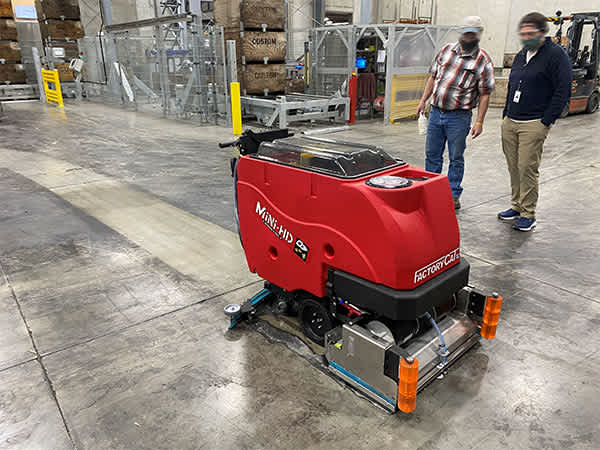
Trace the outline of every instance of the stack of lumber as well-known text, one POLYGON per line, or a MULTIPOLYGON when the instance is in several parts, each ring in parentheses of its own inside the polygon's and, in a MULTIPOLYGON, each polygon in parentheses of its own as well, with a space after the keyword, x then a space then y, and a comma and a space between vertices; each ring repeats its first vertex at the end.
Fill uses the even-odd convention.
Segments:
MULTIPOLYGON (((36 5, 38 16, 40 20, 40 29, 41 35, 46 47, 61 47, 65 49, 65 55, 64 60, 69 61, 78 56, 78 48, 76 40, 84 36, 82 25, 80 19, 79 0, 36 0, 36 5)), ((56 63, 55 66, 59 73, 60 81, 74 81, 73 72, 68 69, 69 63, 65 62, 63 63, 56 63)))
POLYGON ((25 70, 22 61, 21 49, 18 40, 17 30, 13 15, 11 0, 0 0, 0 84, 10 83, 11 84, 18 84, 25 83, 26 79, 25 70))

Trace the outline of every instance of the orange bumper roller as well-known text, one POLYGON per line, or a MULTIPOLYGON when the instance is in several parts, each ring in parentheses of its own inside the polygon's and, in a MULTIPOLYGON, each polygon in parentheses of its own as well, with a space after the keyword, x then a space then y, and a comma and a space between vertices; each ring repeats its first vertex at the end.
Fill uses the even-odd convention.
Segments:
POLYGON ((480 333, 481 337, 489 340, 494 339, 500 314, 503 298, 496 293, 491 296, 487 297, 484 311, 480 333))
POLYGON ((409 413, 414 411, 416 407, 416 401, 419 365, 418 360, 411 358, 408 361, 403 357, 400 362, 399 378, 398 383, 398 394, 397 405, 399 410, 406 413, 409 413))

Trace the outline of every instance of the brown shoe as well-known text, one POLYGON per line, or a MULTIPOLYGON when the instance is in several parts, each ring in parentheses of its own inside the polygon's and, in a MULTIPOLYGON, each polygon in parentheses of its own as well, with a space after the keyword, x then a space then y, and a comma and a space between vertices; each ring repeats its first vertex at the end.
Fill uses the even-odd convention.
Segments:
POLYGON ((459 210, 461 208, 461 204, 459 198, 457 197, 453 197, 454 208, 455 210, 459 210))

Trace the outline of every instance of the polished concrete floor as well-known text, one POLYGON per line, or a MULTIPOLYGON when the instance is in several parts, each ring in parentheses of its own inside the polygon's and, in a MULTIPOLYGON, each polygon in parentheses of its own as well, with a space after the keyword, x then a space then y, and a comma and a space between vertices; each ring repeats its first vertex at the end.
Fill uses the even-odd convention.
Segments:
MULTIPOLYGON (((107 106, 69 103, 63 112, 35 103, 7 104, 0 131, 0 449, 22 450, 107 449, 483 449, 600 449, 600 114, 563 119, 551 132, 544 152, 537 231, 519 234, 494 216, 508 205, 508 179, 499 143, 500 111, 491 110, 483 136, 468 144, 462 211, 458 213, 462 234, 463 255, 472 263, 472 284, 502 292, 505 302, 496 340, 482 342, 419 396, 415 414, 390 416, 324 373, 321 358, 295 338, 264 325, 227 331, 222 306, 244 300, 260 288, 260 281, 248 273, 234 230, 227 151, 217 149, 216 143, 229 137, 226 129, 166 121, 107 106)), ((425 142, 413 121, 386 127, 369 121, 335 137, 384 145, 390 153, 422 167, 425 142)))

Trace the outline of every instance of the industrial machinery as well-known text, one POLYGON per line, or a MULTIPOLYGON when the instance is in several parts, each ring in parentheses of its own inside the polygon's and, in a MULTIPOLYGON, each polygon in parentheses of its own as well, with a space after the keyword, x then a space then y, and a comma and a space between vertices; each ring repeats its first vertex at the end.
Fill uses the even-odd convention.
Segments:
POLYGON ((323 346, 330 371, 389 411, 412 412, 415 408, 417 392, 446 371, 450 365, 483 337, 491 340, 495 336, 502 300, 497 294, 486 295, 468 285, 469 265, 460 255, 459 232, 448 181, 445 176, 428 172, 391 157, 379 147, 307 136, 292 136, 286 129, 258 133, 247 131, 236 141, 219 145, 238 147, 239 155, 231 164, 235 187, 235 216, 249 269, 266 280, 264 289, 242 305, 228 305, 225 309, 233 327, 242 320, 267 311, 297 316, 306 337, 323 346))
POLYGON ((559 27, 555 35, 555 40, 565 48, 571 61, 573 70, 573 81, 570 102, 565 108, 561 117, 565 117, 571 113, 585 112, 592 113, 599 109, 600 97, 600 76, 599 72, 600 60, 600 12, 582 13, 574 13, 569 16, 562 16, 561 11, 557 11, 555 16, 547 19, 559 27), (563 35, 562 26, 566 22, 570 23, 565 37, 563 35))

